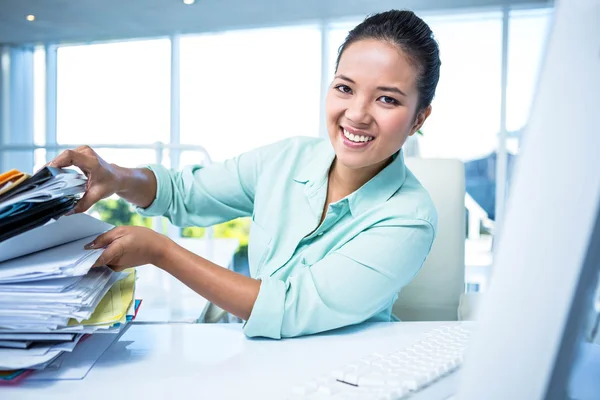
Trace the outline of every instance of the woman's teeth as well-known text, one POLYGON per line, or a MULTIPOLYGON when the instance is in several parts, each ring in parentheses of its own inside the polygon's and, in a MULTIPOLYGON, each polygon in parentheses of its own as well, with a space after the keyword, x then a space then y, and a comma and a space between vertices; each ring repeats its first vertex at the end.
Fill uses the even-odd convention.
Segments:
POLYGON ((349 132, 345 129, 343 129, 343 133, 346 138, 353 142, 359 143, 362 142, 367 142, 373 140, 374 138, 370 136, 359 135, 355 135, 349 132))

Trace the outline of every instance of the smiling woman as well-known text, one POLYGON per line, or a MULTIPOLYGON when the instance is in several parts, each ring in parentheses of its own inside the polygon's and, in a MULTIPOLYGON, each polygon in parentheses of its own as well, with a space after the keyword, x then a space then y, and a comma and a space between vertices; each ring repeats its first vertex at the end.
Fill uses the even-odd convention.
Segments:
MULTIPOLYGON (((89 246, 95 248, 106 247, 100 262, 118 269, 149 263, 163 269, 221 308, 245 320, 245 335, 278 338, 311 334, 365 321, 391 321, 391 310, 400 289, 410 282, 421 267, 431 248, 437 228, 437 214, 429 195, 405 165, 401 149, 408 136, 413 135, 429 116, 440 69, 437 44, 429 27, 412 12, 391 10, 368 18, 351 31, 340 49, 334 78, 327 97, 326 115, 329 138, 295 137, 264 146, 211 166, 192 165, 180 171, 168 170, 159 164, 132 170, 106 162, 87 146, 65 152, 53 161, 52 166, 63 167, 76 165, 89 176, 88 190, 76 208, 83 212, 97 201, 115 193, 138 207, 139 213, 145 216, 166 215, 174 225, 209 226, 243 216, 252 216, 249 247, 250 278, 222 268, 187 251, 166 237, 142 227, 120 227, 101 236, 89 246)), ((230 109, 234 116, 238 107, 235 103, 230 109)))

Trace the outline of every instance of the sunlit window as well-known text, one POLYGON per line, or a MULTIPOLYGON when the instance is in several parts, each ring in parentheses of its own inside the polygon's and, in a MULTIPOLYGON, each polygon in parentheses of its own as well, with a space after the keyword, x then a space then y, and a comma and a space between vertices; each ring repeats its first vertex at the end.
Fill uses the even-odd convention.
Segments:
POLYGON ((318 136, 320 101, 320 30, 316 25, 235 31, 184 37, 181 41, 181 142, 187 144, 200 144, 208 150, 213 160, 219 161, 237 155, 242 152, 292 136, 318 136))
MULTIPOLYGON (((170 134, 170 41, 166 39, 59 47, 57 55, 57 142, 63 144, 148 144, 160 141, 168 144, 170 134)), ((130 166, 155 161, 153 151, 121 151, 101 150, 110 162, 130 166)))
POLYGON ((514 11, 510 13, 509 37, 508 81, 507 88, 507 128, 509 135, 507 142, 508 150, 512 153, 517 153, 522 129, 526 126, 532 104, 548 36, 552 13, 550 9, 524 10, 514 11))

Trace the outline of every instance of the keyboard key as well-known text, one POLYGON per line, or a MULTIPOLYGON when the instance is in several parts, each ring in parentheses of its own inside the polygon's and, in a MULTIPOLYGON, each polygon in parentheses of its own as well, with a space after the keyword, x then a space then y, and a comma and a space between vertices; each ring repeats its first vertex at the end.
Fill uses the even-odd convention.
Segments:
POLYGON ((357 372, 356 371, 352 371, 350 372, 344 373, 344 377, 341 381, 349 384, 357 386, 358 384, 358 380, 361 375, 357 372))
POLYGON ((317 392, 322 394, 331 395, 338 393, 342 390, 336 382, 331 382, 327 384, 323 384, 318 387, 317 392))
POLYGON ((338 369, 340 370, 333 370, 331 376, 335 379, 341 381, 343 381, 344 377, 344 370, 338 369))
POLYGON ((361 386, 381 386, 385 385, 386 379, 385 380, 385 375, 382 373, 375 372, 371 372, 371 373, 359 377, 358 380, 358 385, 361 386))

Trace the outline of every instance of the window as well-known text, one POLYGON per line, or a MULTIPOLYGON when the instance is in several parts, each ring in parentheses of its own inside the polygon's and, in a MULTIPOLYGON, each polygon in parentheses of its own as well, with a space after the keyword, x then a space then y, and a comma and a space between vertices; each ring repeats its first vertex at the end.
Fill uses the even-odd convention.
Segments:
POLYGON ((509 135, 507 142, 507 150, 514 155, 518 152, 519 140, 522 130, 526 125, 529 116, 548 36, 552 13, 552 9, 543 9, 541 10, 526 10, 512 11, 510 15, 509 36, 508 78, 507 89, 507 128, 509 135))
POLYGON ((502 24, 501 13, 488 13, 425 18, 432 29, 439 43, 442 66, 440 79, 434 101, 432 114, 423 127, 424 135, 420 144, 422 155, 426 157, 453 157, 466 161, 486 156, 495 150, 500 126, 502 24))
POLYGON ((181 143, 203 145, 214 161, 220 161, 238 155, 242 152, 292 136, 318 136, 320 101, 320 30, 316 25, 235 31, 184 37, 180 41, 181 63, 181 143))
MULTIPOLYGON (((167 143, 170 137, 170 41, 166 39, 151 40, 59 47, 57 54, 57 143, 64 144, 147 144, 159 141, 167 143)), ((105 150, 107 161, 130 166, 155 161, 153 151, 116 151, 105 150)))
MULTIPOLYGON (((168 144, 170 137, 170 41, 166 39, 134 41, 59 47, 57 51, 57 143, 70 145, 93 144, 143 145, 160 141, 168 144)), ((99 202, 90 212, 113 224, 149 225, 150 221, 136 215, 130 205, 113 197, 99 202)), ((107 161, 126 167, 157 162, 155 149, 125 149, 96 147, 96 152, 107 161)))

